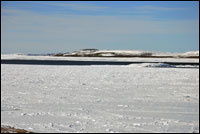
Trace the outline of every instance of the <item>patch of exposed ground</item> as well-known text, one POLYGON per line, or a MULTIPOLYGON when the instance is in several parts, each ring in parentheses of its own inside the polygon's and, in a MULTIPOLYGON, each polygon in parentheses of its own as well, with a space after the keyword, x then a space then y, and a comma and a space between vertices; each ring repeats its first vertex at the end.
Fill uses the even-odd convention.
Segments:
POLYGON ((1 126, 1 133, 35 133, 33 132, 27 131, 23 129, 17 129, 13 127, 7 126, 1 126))

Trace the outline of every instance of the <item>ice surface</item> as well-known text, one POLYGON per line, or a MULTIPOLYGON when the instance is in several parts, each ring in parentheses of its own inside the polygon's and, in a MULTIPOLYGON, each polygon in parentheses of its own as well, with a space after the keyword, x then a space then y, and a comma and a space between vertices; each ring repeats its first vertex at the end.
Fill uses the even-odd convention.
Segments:
MULTIPOLYGON (((11 65, 1 64, 1 124, 8 125, 36 132, 57 132, 61 133, 66 132, 106 132, 110 133, 119 132, 193 132, 199 133, 199 69, 185 68, 164 68, 144 67, 151 64, 138 64, 123 66, 113 66, 109 65, 103 66, 99 65, 87 66, 45 66, 39 65, 35 66, 31 65, 11 65)), ((127 58, 123 60, 131 60, 127 58)), ((52 58, 46 57, 50 60, 52 58)), ((45 56, 40 58, 45 58, 45 56)))

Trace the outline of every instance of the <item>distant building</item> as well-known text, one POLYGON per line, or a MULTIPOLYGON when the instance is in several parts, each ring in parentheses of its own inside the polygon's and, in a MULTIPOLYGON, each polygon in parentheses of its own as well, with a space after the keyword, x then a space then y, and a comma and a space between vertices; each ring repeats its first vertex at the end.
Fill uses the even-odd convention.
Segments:
POLYGON ((79 50, 80 53, 80 51, 84 52, 95 52, 99 50, 97 49, 83 49, 79 50))

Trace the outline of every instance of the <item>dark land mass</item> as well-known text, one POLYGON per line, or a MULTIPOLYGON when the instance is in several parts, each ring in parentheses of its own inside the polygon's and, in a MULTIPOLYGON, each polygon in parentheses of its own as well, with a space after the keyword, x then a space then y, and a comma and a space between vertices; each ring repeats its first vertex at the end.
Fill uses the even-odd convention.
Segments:
POLYGON ((7 126, 1 126, 1 133, 35 133, 33 132, 27 131, 23 129, 17 129, 13 127, 7 126))
POLYGON ((200 64, 196 62, 197 63, 185 62, 137 62, 125 61, 127 62, 119 61, 80 61, 64 60, 28 60, 22 59, 24 60, 16 59, 1 59, 1 64, 19 64, 36 65, 80 65, 78 66, 85 65, 127 65, 134 64, 151 63, 161 63, 171 65, 186 65, 197 66, 200 64))

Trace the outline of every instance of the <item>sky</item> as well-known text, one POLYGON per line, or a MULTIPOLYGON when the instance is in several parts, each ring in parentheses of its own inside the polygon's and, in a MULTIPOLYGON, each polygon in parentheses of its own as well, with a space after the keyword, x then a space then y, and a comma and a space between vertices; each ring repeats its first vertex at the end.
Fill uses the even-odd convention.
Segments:
POLYGON ((149 51, 172 52, 176 52, 199 51, 199 1, 1 1, 1 53, 5 54, 10 53, 39 54, 72 52, 81 49, 95 48, 102 50, 142 50, 149 51))

